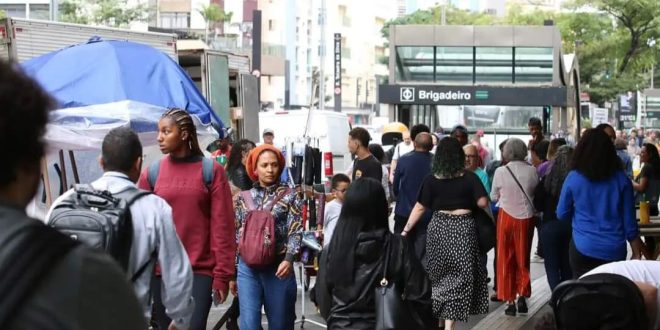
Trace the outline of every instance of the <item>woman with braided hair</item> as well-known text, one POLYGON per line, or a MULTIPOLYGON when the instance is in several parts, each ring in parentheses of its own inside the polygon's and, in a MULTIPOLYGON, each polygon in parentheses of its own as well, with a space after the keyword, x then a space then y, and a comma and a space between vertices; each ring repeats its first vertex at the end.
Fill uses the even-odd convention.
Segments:
MULTIPOLYGON (((196 128, 192 118, 185 110, 174 108, 164 113, 158 124, 158 142, 161 152, 166 155, 144 170, 139 181, 139 187, 153 192, 166 200, 172 209, 174 223, 178 234, 187 252, 194 273, 193 292, 195 308, 191 322, 191 329, 205 329, 213 295, 217 303, 222 303, 226 299, 229 285, 235 274, 235 259, 236 243, 234 237, 234 216, 229 182, 225 170, 217 162, 204 157, 197 138, 196 128)), ((161 329, 166 329, 170 323, 162 303, 168 297, 160 295, 160 273, 152 283, 154 294, 154 315, 161 329)))

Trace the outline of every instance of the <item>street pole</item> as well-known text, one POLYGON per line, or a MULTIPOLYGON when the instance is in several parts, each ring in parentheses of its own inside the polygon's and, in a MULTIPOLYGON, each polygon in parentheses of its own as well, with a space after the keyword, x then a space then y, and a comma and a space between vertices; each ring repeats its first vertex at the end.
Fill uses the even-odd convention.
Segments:
POLYGON ((442 7, 441 18, 441 25, 446 25, 446 11, 447 1, 445 0, 443 3, 442 7))
POLYGON ((324 111, 325 107, 325 72, 324 68, 325 64, 326 46, 326 29, 326 0, 321 0, 320 19, 321 23, 320 50, 319 80, 319 109, 324 111))
POLYGON ((50 3, 50 8, 51 20, 54 21, 58 21, 58 17, 59 13, 58 10, 59 4, 59 0, 51 0, 50 3))

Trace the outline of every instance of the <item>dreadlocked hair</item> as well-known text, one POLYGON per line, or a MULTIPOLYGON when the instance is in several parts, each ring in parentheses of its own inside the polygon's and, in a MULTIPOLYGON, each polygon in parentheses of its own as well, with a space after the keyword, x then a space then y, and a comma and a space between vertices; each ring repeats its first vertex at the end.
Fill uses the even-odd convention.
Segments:
POLYGON ((182 131, 188 132, 188 145, 193 155, 198 156, 203 156, 203 153, 199 145, 196 129, 192 118, 189 113, 182 109, 178 108, 172 108, 163 114, 161 118, 168 118, 175 122, 176 126, 182 131))

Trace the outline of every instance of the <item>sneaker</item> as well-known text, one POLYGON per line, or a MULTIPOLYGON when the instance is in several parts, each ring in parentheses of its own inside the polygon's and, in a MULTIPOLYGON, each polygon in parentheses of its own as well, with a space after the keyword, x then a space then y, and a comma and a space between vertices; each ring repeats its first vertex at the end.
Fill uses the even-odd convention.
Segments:
POLYGON ((509 304, 505 310, 505 315, 510 316, 516 316, 516 305, 514 304, 509 304))
POLYGON ((525 297, 520 297, 518 298, 517 307, 518 313, 523 314, 527 314, 528 312, 528 306, 527 306, 525 297))

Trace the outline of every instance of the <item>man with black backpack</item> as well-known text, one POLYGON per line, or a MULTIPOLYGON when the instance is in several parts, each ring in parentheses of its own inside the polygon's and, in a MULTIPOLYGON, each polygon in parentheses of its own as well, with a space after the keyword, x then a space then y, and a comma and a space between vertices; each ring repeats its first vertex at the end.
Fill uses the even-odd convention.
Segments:
POLYGON ((48 119, 48 111, 52 106, 52 102, 38 84, 5 62, 0 60, 0 102, 3 106, 0 116, 0 139, 3 143, 3 156, 0 167, 0 329, 146 329, 146 324, 136 297, 120 269, 110 257, 77 243, 40 222, 27 216, 24 210, 37 191, 40 179, 40 162, 46 150, 42 139, 48 119))
POLYGON ((131 129, 122 127, 111 130, 103 140, 100 164, 104 171, 103 176, 89 185, 77 185, 56 200, 46 218, 49 225, 84 243, 104 250, 114 257, 126 272, 133 285, 147 320, 151 318, 151 292, 150 288, 154 267, 158 261, 162 281, 162 301, 172 322, 169 329, 188 329, 194 308, 194 302, 192 297, 193 285, 193 273, 187 254, 177 235, 172 218, 171 208, 163 199, 153 194, 138 189, 135 183, 139 178, 142 165, 142 146, 138 137, 131 129))

